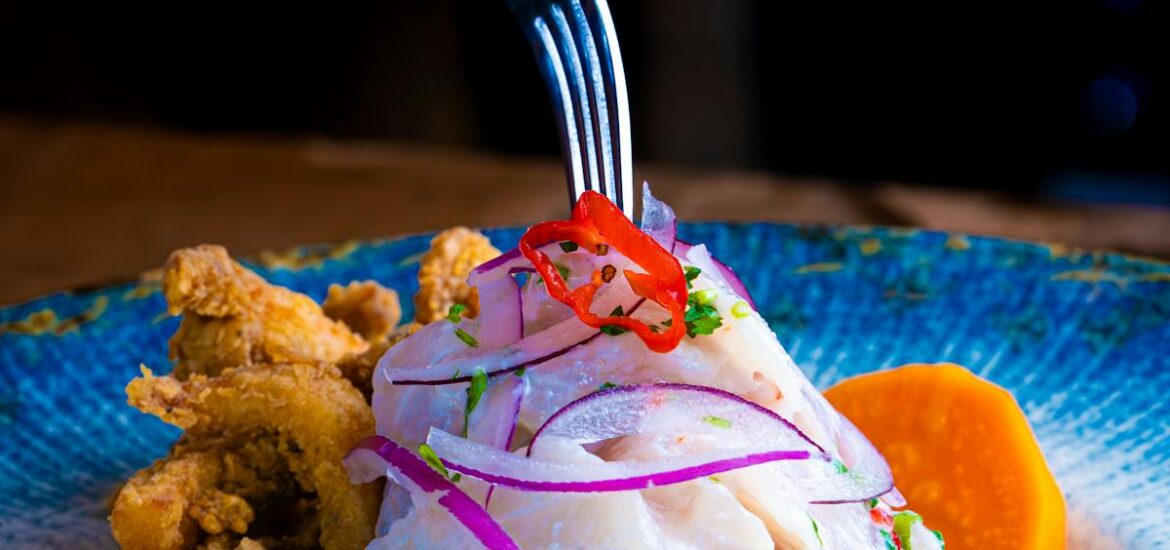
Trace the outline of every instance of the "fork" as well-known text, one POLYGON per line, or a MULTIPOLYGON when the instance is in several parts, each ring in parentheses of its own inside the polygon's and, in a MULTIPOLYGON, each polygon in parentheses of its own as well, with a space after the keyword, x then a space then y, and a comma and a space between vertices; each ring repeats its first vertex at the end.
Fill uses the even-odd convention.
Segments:
POLYGON ((571 204, 588 189, 607 195, 630 219, 633 213, 632 159, 628 100, 624 70, 612 18, 605 0, 508 0, 508 5, 515 14, 531 43, 550 95, 561 139, 571 204))

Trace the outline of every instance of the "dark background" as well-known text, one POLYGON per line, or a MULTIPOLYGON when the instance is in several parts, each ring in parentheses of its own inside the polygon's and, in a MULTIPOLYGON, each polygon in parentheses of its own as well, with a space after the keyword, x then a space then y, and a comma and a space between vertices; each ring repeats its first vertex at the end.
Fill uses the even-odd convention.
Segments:
MULTIPOLYGON (((821 175, 859 184, 891 180, 1006 190, 1028 198, 1170 205, 1168 35, 1166 1, 1110 0, 1058 2, 875 2, 611 0, 629 79, 636 158, 664 163, 755 168, 790 174, 821 175)), ((413 141, 521 155, 559 155, 551 111, 529 48, 503 0, 371 2, 245 5, 212 2, 123 6, 50 0, 32 6, 0 8, 0 113, 142 122, 197 132, 321 134, 329 137, 413 141)))

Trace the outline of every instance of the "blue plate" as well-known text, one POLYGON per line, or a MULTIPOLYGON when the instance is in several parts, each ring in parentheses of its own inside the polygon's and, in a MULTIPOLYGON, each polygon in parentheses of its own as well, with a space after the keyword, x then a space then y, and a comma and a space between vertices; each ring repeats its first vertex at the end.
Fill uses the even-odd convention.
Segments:
MULTIPOLYGON (((683 225, 682 238, 704 243, 741 274, 776 333, 810 378, 822 389, 846 376, 911 362, 956 361, 1012 391, 1025 409, 1069 504, 1070 543, 1074 546, 1170 547, 1170 525, 1163 508, 1170 499, 1167 392, 1170 388, 1170 265, 1111 254, 1087 254, 1060 247, 913 230, 712 223, 683 225)), ((0 310, 0 547, 114 547, 105 518, 109 499, 124 479, 166 452, 179 431, 126 406, 123 388, 144 363, 161 372, 169 369, 165 346, 178 321, 167 317, 156 285, 135 283, 88 291, 57 294, 0 310)), ((321 299, 329 283, 372 278, 408 296, 414 292, 418 255, 428 247, 429 234, 329 247, 306 247, 249 265, 270 280, 321 299)), ((515 244, 520 228, 487 230, 497 245, 515 244)))

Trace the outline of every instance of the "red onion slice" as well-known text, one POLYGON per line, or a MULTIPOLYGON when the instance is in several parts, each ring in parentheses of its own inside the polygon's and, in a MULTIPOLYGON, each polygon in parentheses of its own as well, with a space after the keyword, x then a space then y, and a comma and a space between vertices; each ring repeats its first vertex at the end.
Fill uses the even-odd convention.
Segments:
POLYGON ((808 451, 810 456, 829 459, 825 451, 790 422, 764 407, 717 388, 677 383, 648 384, 619 386, 587 395, 572 402, 555 412, 535 433, 529 447, 529 455, 539 446, 542 436, 552 436, 568 439, 579 444, 593 443, 619 437, 644 433, 702 433, 715 434, 722 438, 736 438, 742 446, 750 446, 752 441, 765 441, 767 446, 808 451))
POLYGON ((530 445, 528 458, 502 452, 432 429, 427 440, 449 469, 502 486, 526 491, 591 492, 635 490, 678 483, 721 472, 778 461, 804 461, 812 457, 825 471, 834 469, 824 451, 794 426, 771 411, 722 390, 683 384, 651 384, 618 387, 586 396, 559 410, 539 429, 530 445), (643 462, 611 462, 589 465, 555 463, 531 457, 532 451, 549 440, 586 444, 628 435, 651 432, 682 433, 704 433, 718 436, 727 447, 710 452, 643 462))
POLYGON ((892 475, 884 459, 855 427, 830 407, 829 411, 840 419, 839 430, 848 435, 849 447, 843 451, 842 463, 849 467, 846 473, 839 472, 823 448, 785 419, 770 410, 728 392, 714 388, 684 384, 660 383, 656 384, 621 386, 582 397, 554 413, 535 433, 529 447, 529 454, 540 445, 541 438, 547 436, 565 438, 579 444, 586 444, 638 433, 700 433, 715 434, 731 444, 758 445, 759 440, 775 448, 808 450, 810 457, 826 460, 809 460, 799 473, 790 468, 781 470, 789 483, 812 503, 860 502, 888 493, 892 487, 892 475))
POLYGON ((501 277, 496 277, 482 282, 477 286, 480 304, 480 313, 478 327, 475 336, 480 347, 484 349, 496 349, 520 340, 523 336, 523 305, 520 287, 510 274, 506 273, 501 277))
POLYGON ((886 504, 893 508, 900 508, 907 505, 905 498, 895 486, 887 493, 881 496, 880 499, 886 504))
POLYGON ((652 238, 667 251, 673 251, 677 238, 677 222, 676 215, 670 207, 653 196, 648 183, 644 181, 642 191, 643 197, 641 230, 652 238))
MULTIPOLYGON (((507 376, 497 380, 487 391, 479 407, 473 411, 469 420, 468 439, 504 451, 510 449, 516 430, 523 398, 528 389, 527 377, 507 376)), ((486 508, 494 491, 494 486, 489 488, 484 500, 484 507, 486 508)))
POLYGON ((468 429, 468 439, 506 451, 509 449, 517 422, 522 400, 528 389, 527 380, 523 377, 511 376, 499 379, 488 388, 479 406, 471 414, 468 429))
POLYGON ((886 460, 861 431, 843 415, 836 411, 820 393, 809 386, 802 392, 814 415, 827 432, 826 436, 833 438, 842 462, 848 470, 848 475, 861 479, 866 479, 876 492, 873 496, 866 498, 845 498, 841 495, 833 497, 827 496, 815 501, 820 504, 832 504, 862 501, 880 497, 892 506, 905 506, 905 501, 895 487, 892 473, 886 460))
POLYGON ((365 483, 389 473, 392 478, 414 495, 441 493, 436 502, 445 509, 489 550, 519 550, 519 546, 483 508, 455 485, 433 469, 417 456, 388 438, 380 436, 370 436, 361 441, 343 460, 353 483, 365 483))
POLYGON ((448 469, 501 486, 524 491, 549 492, 605 492, 635 490, 674 484, 745 467, 779 461, 805 460, 810 457, 809 451, 760 447, 731 449, 658 461, 636 462, 608 462, 587 465, 552 462, 505 452, 452 435, 433 427, 427 441, 448 469))

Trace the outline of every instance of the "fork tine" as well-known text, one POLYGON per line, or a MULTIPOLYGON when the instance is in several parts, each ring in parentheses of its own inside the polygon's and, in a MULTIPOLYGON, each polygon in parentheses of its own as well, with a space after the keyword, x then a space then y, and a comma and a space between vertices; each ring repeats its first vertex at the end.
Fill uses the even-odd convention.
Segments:
POLYGON ((580 151, 580 140, 569 89, 568 79, 556 47, 556 40, 543 16, 539 15, 530 4, 521 4, 513 7, 524 21, 523 28, 532 43, 542 73, 550 89, 550 98, 555 112, 566 163, 566 175, 571 209, 579 196, 587 190, 580 151))
POLYGON ((591 74, 597 94, 600 98, 597 110, 599 114, 598 125, 604 128, 604 135, 608 138, 601 153, 605 155, 607 167, 607 195, 625 212, 627 217, 632 218, 634 201, 632 179, 632 163, 629 110, 624 71, 616 33, 606 0, 573 0, 574 5, 581 14, 580 23, 585 31, 591 44, 590 61, 595 69, 591 74))
POLYGON ((574 108, 575 121, 583 137, 580 144, 580 155, 584 159, 586 188, 603 193, 605 192, 598 173, 597 145, 595 133, 594 119, 592 114, 594 101, 593 91, 587 83, 583 60, 577 44, 577 34, 571 26, 562 6, 553 2, 547 10, 560 39, 556 43, 569 80, 568 85, 574 108))
POLYGON ((604 193, 631 219, 633 198, 629 129, 628 99, 626 95, 624 74, 612 21, 604 0, 553 0, 509 0, 508 4, 520 19, 524 30, 532 44, 549 90, 561 135, 571 202, 587 189, 604 193))

